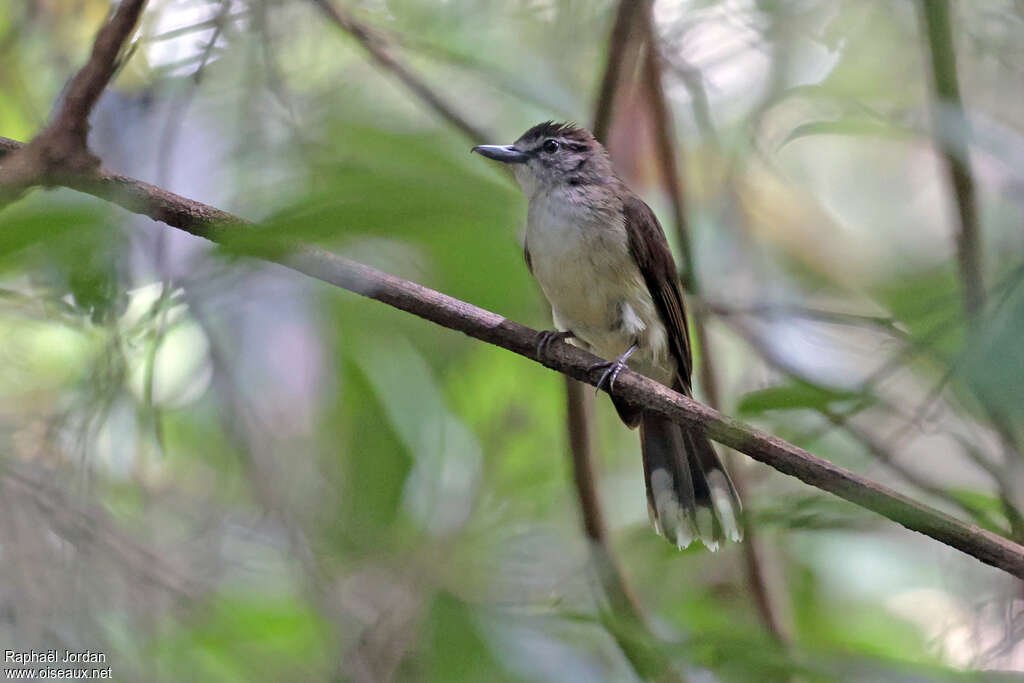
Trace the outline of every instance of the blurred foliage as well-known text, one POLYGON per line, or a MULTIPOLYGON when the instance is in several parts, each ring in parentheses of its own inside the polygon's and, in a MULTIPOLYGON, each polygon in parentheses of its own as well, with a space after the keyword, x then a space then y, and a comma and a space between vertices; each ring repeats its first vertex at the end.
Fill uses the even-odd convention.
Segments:
MULTIPOLYGON (((533 363, 411 316, 243 256, 294 239, 319 245, 541 329, 551 324, 518 244, 526 204, 508 176, 468 150, 472 146, 306 0, 151 0, 138 35, 138 50, 96 108, 90 142, 106 166, 258 221, 232 248, 219 248, 67 190, 39 190, 0 212, 0 642, 16 650, 60 648, 104 651, 117 680, 637 680, 618 642, 669 658, 689 680, 994 680, 1024 669, 1019 583, 967 557, 738 456, 746 509, 789 645, 780 647, 759 618, 742 548, 675 550, 652 532, 647 521, 637 442, 602 396, 595 403, 599 488, 617 556, 658 638, 631 630, 609 613, 582 536, 566 451, 563 378, 533 363)), ((702 289, 710 303, 709 340, 725 410, 835 462, 985 527, 1004 528, 1024 502, 1024 230, 1023 5, 1011 0, 952 3, 956 54, 969 126, 941 129, 969 143, 981 224, 987 304, 977 319, 965 319, 955 251, 956 203, 933 147, 929 81, 918 13, 925 0, 658 0, 654 7, 702 289)), ((611 1, 519 0, 502 3, 332 0, 378 31, 389 50, 473 124, 506 143, 539 119, 590 120, 616 6, 611 1)), ((26 141, 43 125, 110 6, 106 0, 37 0, 0 7, 0 135, 26 141)), ((645 104, 630 75, 620 96, 608 145, 623 175, 672 228, 657 172, 645 104)))

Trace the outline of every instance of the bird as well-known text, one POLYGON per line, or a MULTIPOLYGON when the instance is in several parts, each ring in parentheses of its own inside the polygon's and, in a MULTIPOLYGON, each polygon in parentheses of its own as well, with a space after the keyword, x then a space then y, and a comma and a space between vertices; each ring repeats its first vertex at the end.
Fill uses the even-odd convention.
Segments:
POLYGON ((666 418, 623 401, 614 395, 615 378, 626 366, 689 397, 692 396, 692 355, 681 283, 666 236, 653 210, 617 176, 605 147, 589 131, 574 124, 548 121, 532 126, 511 145, 476 145, 472 151, 508 166, 528 200, 524 248, 525 262, 551 307, 554 328, 538 336, 538 355, 545 354, 556 341, 567 341, 608 360, 598 365, 605 370, 597 387, 606 386, 619 416, 628 428, 639 428, 648 510, 654 530, 682 550, 699 537, 707 548, 716 551, 723 540, 742 541, 741 504, 736 488, 707 436, 697 428, 684 428, 666 418))

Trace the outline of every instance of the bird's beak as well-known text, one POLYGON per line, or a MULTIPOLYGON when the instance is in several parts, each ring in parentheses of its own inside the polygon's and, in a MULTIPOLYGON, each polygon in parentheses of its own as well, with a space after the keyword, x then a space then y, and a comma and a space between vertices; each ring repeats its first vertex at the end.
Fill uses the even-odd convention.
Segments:
POLYGON ((528 160, 529 155, 517 149, 512 145, 479 145, 472 148, 472 151, 491 159, 505 163, 524 163, 528 160))

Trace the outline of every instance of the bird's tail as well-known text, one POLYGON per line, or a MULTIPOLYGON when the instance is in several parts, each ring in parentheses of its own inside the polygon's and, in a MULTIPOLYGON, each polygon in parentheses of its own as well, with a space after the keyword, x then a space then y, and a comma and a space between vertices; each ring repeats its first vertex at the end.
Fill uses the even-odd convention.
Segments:
POLYGON ((724 537, 734 541, 742 540, 741 504, 737 493, 721 461, 705 435, 682 427, 660 416, 644 412, 640 427, 641 445, 649 511, 655 530, 682 549, 698 536, 710 550, 717 550, 724 537))

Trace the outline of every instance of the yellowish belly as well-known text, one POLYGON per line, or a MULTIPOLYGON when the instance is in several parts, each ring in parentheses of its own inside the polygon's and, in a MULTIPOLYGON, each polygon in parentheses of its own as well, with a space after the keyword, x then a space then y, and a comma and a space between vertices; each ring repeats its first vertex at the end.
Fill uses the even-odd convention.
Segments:
POLYGON ((675 363, 668 352, 666 332, 640 273, 623 241, 618 241, 615 235, 596 236, 573 228, 527 232, 533 273, 552 308, 555 325, 560 329, 569 330, 595 354, 609 360, 615 359, 636 342, 638 348, 629 361, 631 368, 665 384, 672 384, 675 372, 675 363))

